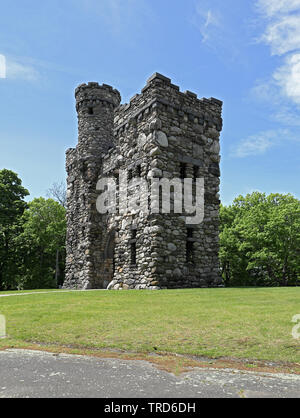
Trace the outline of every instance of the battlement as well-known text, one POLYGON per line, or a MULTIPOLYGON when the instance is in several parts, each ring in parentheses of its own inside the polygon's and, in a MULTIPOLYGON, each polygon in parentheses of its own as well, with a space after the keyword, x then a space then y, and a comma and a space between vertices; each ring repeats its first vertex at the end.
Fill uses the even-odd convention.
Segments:
POLYGON ((187 97, 191 99, 196 99, 200 101, 201 102, 205 102, 209 103, 212 102, 222 107, 223 102, 217 99, 213 98, 198 98, 197 94, 188 90, 187 89, 184 93, 180 91, 180 87, 174 84, 173 84, 171 79, 161 74, 156 72, 147 80, 147 82, 146 86, 142 89, 142 93, 143 93, 152 87, 157 87, 158 89, 162 87, 167 87, 175 92, 179 93, 183 97, 181 98, 187 97))
POLYGON ((171 79, 159 73, 154 73, 147 81, 146 86, 142 89, 140 94, 134 95, 129 102, 121 105, 115 110, 115 131, 135 120, 142 120, 143 116, 149 112, 160 107, 166 109, 171 113, 176 113, 181 118, 187 117, 189 120, 193 120, 206 121, 212 125, 216 126, 220 132, 222 128, 221 119, 222 108, 223 102, 214 98, 198 98, 197 94, 190 91, 181 92, 179 86, 172 83, 171 79))
POLYGON ((75 89, 76 107, 77 112, 82 106, 87 107, 91 107, 96 106, 100 104, 104 104, 108 105, 113 109, 119 105, 121 100, 121 96, 118 90, 114 89, 112 86, 105 84, 100 85, 99 83, 95 82, 88 82, 88 84, 81 84, 75 89))

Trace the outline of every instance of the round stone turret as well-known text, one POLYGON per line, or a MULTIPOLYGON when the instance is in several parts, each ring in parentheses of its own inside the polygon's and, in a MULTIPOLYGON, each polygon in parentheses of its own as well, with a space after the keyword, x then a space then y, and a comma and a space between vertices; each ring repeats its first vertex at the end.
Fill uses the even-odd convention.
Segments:
POLYGON ((75 91, 76 104, 76 108, 77 112, 82 111, 86 111, 90 114, 93 114, 91 110, 96 110, 101 106, 106 106, 111 107, 111 110, 115 108, 120 104, 121 98, 119 91, 108 85, 104 84, 100 85, 96 82, 90 82, 87 84, 82 84, 77 87, 75 91))
POLYGON ((119 106, 121 99, 120 92, 107 84, 100 85, 94 81, 87 84, 82 84, 76 88, 75 92, 76 104, 76 108, 78 116, 78 131, 79 137, 78 144, 81 154, 87 154, 95 156, 105 153, 114 146, 113 122, 114 118, 114 109, 119 106))

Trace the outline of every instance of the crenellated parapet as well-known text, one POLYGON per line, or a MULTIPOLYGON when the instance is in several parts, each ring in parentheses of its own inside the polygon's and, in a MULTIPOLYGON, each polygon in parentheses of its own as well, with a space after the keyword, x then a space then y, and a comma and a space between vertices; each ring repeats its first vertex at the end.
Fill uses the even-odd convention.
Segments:
POLYGON ((156 72, 149 78, 145 87, 141 90, 141 94, 137 94, 131 98, 128 104, 124 104, 118 107, 115 112, 114 127, 115 134, 119 134, 122 130, 126 130, 131 124, 135 124, 141 121, 159 108, 173 115, 177 116, 179 120, 183 120, 187 119, 196 125, 204 126, 215 128, 220 132, 222 129, 222 108, 223 102, 214 98, 198 98, 196 94, 189 91, 181 92, 179 86, 172 84, 171 79, 164 76, 156 72))
POLYGON ((121 98, 119 91, 108 85, 104 84, 100 85, 96 82, 90 82, 87 84, 82 84, 77 87, 75 91, 76 104, 76 108, 77 112, 86 112, 90 115, 89 110, 97 110, 99 106, 104 105, 109 107, 113 110, 115 108, 120 104, 121 98))

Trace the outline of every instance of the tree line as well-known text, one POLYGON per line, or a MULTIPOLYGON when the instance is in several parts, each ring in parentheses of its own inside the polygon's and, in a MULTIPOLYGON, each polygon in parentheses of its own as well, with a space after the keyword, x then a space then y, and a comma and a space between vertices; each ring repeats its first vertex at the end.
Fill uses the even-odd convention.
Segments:
MULTIPOLYGON (((225 286, 295 286, 300 284, 300 201, 289 194, 267 194, 254 192, 244 197, 239 195, 230 206, 221 205, 220 214, 220 267, 225 286)), ((39 197, 27 203, 24 199, 29 195, 29 191, 23 187, 21 179, 12 170, 2 169, 0 173, 0 290, 47 288, 55 288, 61 286, 64 280, 66 223, 65 189, 63 184, 54 184, 48 191, 49 198, 39 197)))
POLYGON ((66 219, 66 210, 62 204, 51 198, 36 198, 27 204, 24 198, 30 194, 23 186, 17 174, 10 170, 2 169, 0 173, 0 290, 47 288, 55 288, 63 284, 64 278, 66 219))
POLYGON ((222 275, 226 286, 295 286, 300 284, 300 201, 291 195, 275 194, 266 195, 265 193, 255 192, 244 197, 238 196, 230 206, 221 206, 220 215, 221 220, 220 243, 220 258, 222 275))

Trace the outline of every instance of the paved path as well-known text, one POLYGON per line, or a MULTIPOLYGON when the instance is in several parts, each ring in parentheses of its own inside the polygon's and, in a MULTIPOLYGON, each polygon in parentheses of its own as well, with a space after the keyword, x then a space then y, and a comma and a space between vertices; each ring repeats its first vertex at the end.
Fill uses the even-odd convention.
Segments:
POLYGON ((30 295, 43 294, 61 293, 76 292, 90 292, 95 291, 93 292, 99 291, 103 291, 107 289, 88 289, 86 290, 66 290, 48 291, 42 291, 32 292, 18 293, 4 294, 0 294, 0 297, 22 296, 30 295))
POLYGON ((83 397, 116 398, 210 398, 221 397, 225 398, 252 397, 300 397, 300 376, 292 375, 236 371, 238 370, 195 369, 178 377, 166 372, 158 370, 155 366, 145 361, 113 359, 101 359, 93 357, 62 354, 56 354, 26 350, 9 349, 4 351, 0 351, 0 398, 24 398, 43 397, 52 398, 83 397))

